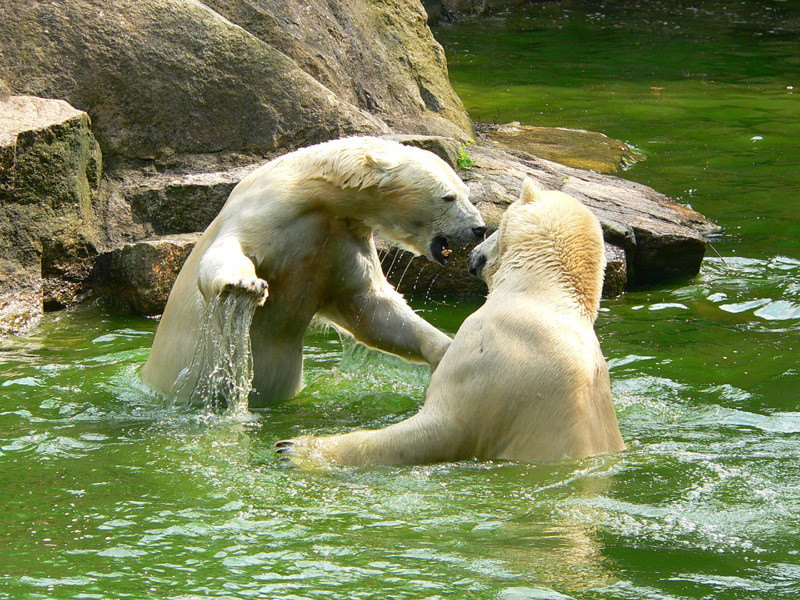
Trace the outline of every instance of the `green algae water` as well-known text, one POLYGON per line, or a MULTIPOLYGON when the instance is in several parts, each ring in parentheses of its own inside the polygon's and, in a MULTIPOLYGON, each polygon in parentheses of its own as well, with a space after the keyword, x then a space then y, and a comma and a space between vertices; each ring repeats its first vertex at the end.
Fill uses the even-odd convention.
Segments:
MULTIPOLYGON (((505 600, 646 599, 794 600, 800 596, 800 230, 796 214, 800 203, 800 10, 790 2, 539 3, 483 21, 441 27, 435 32, 448 53, 453 83, 476 120, 596 129, 638 147, 648 158, 623 174, 691 204, 725 229, 698 277, 604 301, 597 329, 610 369, 620 426, 630 449, 620 455, 546 465, 475 461, 418 467, 307 472, 279 464, 271 446, 289 435, 381 426, 413 415, 424 397, 427 369, 341 343, 334 332, 320 329, 307 335, 305 389, 297 398, 262 412, 227 414, 177 410, 140 387, 135 372, 146 359, 157 322, 120 313, 97 304, 48 315, 34 332, 0 341, 0 599, 472 598, 505 600)), ((416 299, 424 317, 450 333, 481 303, 479 298, 416 299)))

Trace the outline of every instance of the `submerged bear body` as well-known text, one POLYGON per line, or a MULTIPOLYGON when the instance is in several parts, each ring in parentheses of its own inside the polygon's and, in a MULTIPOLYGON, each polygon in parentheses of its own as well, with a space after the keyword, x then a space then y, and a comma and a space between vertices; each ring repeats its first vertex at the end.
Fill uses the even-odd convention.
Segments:
POLYGON ((490 292, 484 305, 464 321, 431 379, 423 409, 411 418, 380 430, 366 430, 326 437, 307 436, 278 443, 278 451, 299 464, 324 461, 345 465, 384 464, 413 464, 464 459, 472 457, 536 462, 585 457, 624 449, 612 400, 608 369, 593 327, 599 308, 605 262, 602 233, 596 218, 574 198, 560 192, 539 190, 531 180, 526 180, 520 200, 512 205, 501 220, 500 230, 471 252, 470 269, 485 278, 490 292))

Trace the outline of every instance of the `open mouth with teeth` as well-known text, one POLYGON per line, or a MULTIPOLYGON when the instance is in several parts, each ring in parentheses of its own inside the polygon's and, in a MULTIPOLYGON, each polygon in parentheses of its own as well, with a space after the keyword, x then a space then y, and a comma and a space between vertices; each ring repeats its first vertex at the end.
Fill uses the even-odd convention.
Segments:
POLYGON ((436 235, 433 239, 430 246, 431 254, 434 260, 442 265, 446 265, 452 251, 449 245, 447 238, 442 235, 436 235))

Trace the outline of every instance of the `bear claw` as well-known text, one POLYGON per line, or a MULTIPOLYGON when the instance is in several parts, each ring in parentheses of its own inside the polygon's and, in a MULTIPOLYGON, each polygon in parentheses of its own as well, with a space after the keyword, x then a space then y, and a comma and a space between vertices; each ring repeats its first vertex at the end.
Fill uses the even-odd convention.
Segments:
POLYGON ((278 453, 281 454, 289 453, 293 448, 294 442, 290 440, 283 440, 275 443, 275 448, 278 453))
POLYGON ((222 288, 222 293, 228 293, 234 291, 238 291, 251 294, 257 297, 259 306, 263 306, 268 296, 268 283, 262 279, 249 279, 239 278, 238 280, 225 284, 222 288))

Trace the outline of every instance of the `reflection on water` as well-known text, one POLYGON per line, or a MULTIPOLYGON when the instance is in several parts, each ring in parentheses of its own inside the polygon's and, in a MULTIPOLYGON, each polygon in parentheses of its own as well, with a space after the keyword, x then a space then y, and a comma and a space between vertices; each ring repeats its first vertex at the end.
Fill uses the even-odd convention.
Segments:
MULTIPOLYGON (((306 472, 281 466, 271 449, 275 441, 309 432, 334 433, 357 427, 380 427, 412 415, 423 401, 428 375, 424 367, 370 352, 322 328, 307 336, 305 389, 293 400, 256 413, 177 411, 142 388, 135 373, 146 358, 157 322, 91 306, 49 315, 29 336, 0 339, 0 598, 304 598, 667 599, 795 600, 800 594, 800 463, 800 372, 798 366, 800 271, 797 220, 797 104, 785 88, 797 64, 797 38, 784 33, 799 22, 785 2, 748 3, 762 18, 708 28, 707 14, 726 15, 745 10, 742 3, 656 4, 571 2, 563 10, 552 3, 533 3, 522 15, 455 27, 441 32, 448 52, 470 40, 483 87, 471 83, 465 57, 457 48, 453 72, 469 103, 488 103, 522 121, 521 103, 562 125, 600 129, 646 150, 649 159, 625 173, 694 204, 723 225, 727 235, 714 243, 726 258, 708 258, 694 281, 638 291, 603 303, 597 331, 609 363, 620 427, 630 448, 619 455, 545 465, 469 461, 443 465, 306 472), (653 65, 637 59, 637 41, 660 61, 653 65), (525 68, 515 76, 509 55, 525 68)), ((478 299, 417 301, 419 313, 450 333, 481 303, 478 299)))
POLYGON ((720 282, 720 287, 731 291, 720 291, 714 294, 711 300, 719 303, 720 309, 733 314, 748 313, 766 321, 795 321, 795 325, 800 316, 800 260, 779 256, 766 261, 743 258, 731 258, 724 262, 711 260, 707 262, 705 272, 720 282))

